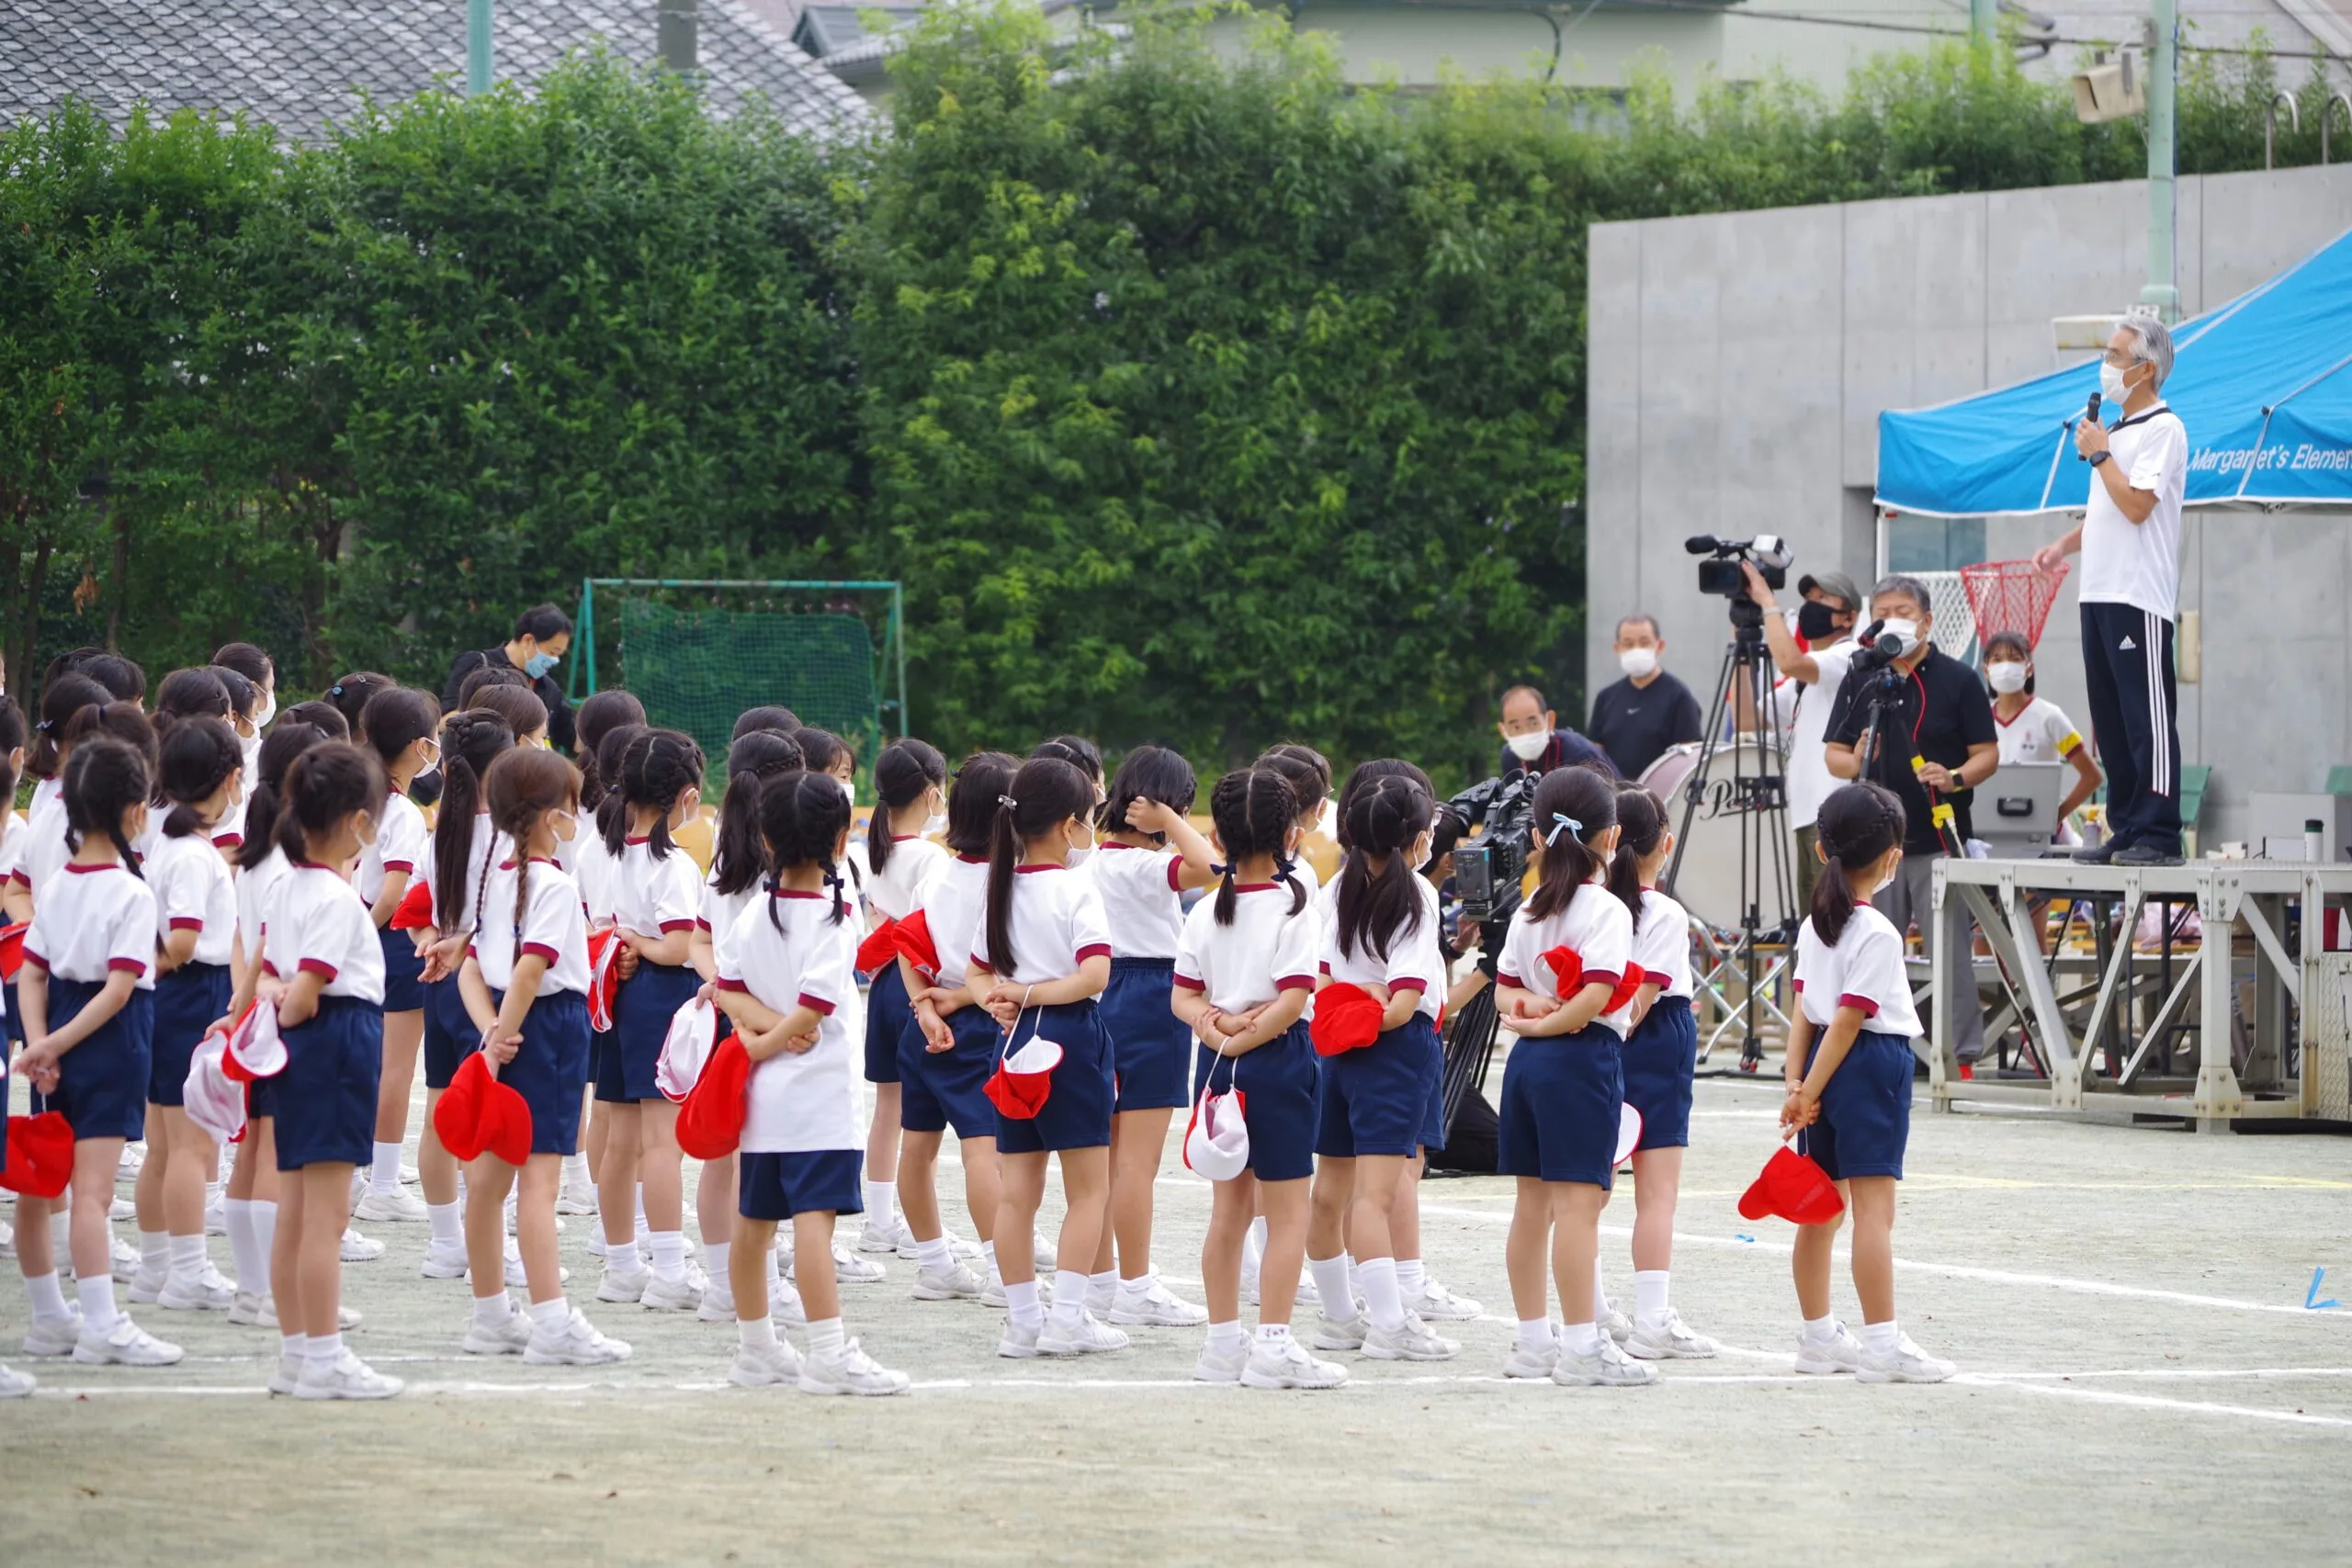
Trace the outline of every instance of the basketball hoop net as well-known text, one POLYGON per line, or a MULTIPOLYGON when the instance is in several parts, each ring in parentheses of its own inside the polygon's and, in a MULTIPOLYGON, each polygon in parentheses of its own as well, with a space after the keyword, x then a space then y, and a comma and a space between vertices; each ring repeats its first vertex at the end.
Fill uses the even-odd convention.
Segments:
POLYGON ((2054 573, 2043 573, 2029 559, 1966 565, 1959 571, 1976 629, 1979 647, 1997 634, 2007 632, 2023 636, 2030 647, 2037 646, 2069 568, 2063 561, 2054 573))

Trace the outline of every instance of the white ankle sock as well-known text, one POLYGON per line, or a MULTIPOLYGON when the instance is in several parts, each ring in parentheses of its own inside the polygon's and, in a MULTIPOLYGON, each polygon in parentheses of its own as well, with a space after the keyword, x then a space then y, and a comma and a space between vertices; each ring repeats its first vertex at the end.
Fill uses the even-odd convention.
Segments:
POLYGON ((259 1248, 254 1223, 252 1201, 230 1198, 223 1201, 224 1224, 231 1249, 238 1291, 248 1293, 266 1295, 267 1260, 259 1248))
POLYGON ((1394 1258, 1383 1258, 1362 1261, 1357 1271, 1368 1306, 1370 1320, 1374 1326, 1392 1331, 1404 1326, 1406 1311, 1397 1280, 1394 1258))
POLYGON ((1577 1355, 1591 1355, 1600 1351, 1605 1341, 1605 1337, 1595 1322, 1564 1325, 1562 1336, 1564 1348, 1577 1355))
POLYGON ((1805 1319, 1803 1323, 1803 1337, 1808 1341, 1819 1344, 1830 1342, 1835 1337, 1836 1320, 1833 1313, 1815 1319, 1805 1319))
POLYGON ((575 1153, 562 1156, 561 1181, 563 1185, 570 1186, 590 1182, 592 1179, 586 1156, 582 1153, 575 1153))
POLYGON ((1537 1352, 1550 1348, 1555 1342, 1550 1318, 1533 1320, 1519 1320, 1517 1326, 1517 1342, 1520 1349, 1537 1352))
POLYGON ((1058 1269, 1055 1276, 1052 1319, 1055 1323, 1065 1327, 1076 1327, 1084 1312, 1089 1276, 1076 1269, 1058 1269))
POLYGON ((475 1297, 473 1301, 473 1319, 478 1325, 493 1328, 503 1326, 514 1314, 514 1304, 511 1296, 503 1290, 492 1295, 475 1297))
POLYGON ((996 1245, 992 1239, 982 1243, 982 1251, 987 1269, 987 1282, 1001 1287, 1005 1285, 998 1265, 996 1245))
POLYGON ((1256 1332, 1256 1342, 1259 1346, 1270 1348, 1277 1351, 1284 1350, 1292 1339, 1290 1325, 1280 1323, 1260 1323, 1256 1332))
POLYGON ((44 1275, 26 1277, 24 1280, 33 1314, 37 1318, 56 1321, 69 1317, 71 1314, 62 1292, 60 1275, 53 1270, 44 1275))
POLYGON ((1015 1325, 1031 1330, 1041 1328, 1045 1320, 1038 1301, 1037 1282, 1033 1280, 1006 1284, 1008 1317, 1015 1325))
POLYGON ((1208 1325, 1208 1343, 1213 1348, 1238 1348, 1247 1343, 1247 1338, 1238 1320, 1224 1323, 1213 1323, 1208 1325))
POLYGON ((763 1316, 756 1319, 739 1319, 739 1345, 744 1348, 756 1349, 774 1348, 777 1343, 777 1337, 772 1316, 763 1316))
POLYGON ((77 1295, 83 1310, 84 1333, 102 1337, 113 1329, 119 1318, 114 1292, 115 1282, 110 1272, 103 1272, 93 1278, 76 1280, 77 1295))
POLYGON ((170 1237, 170 1252, 169 1273, 172 1280, 193 1284, 203 1277, 209 1262, 204 1235, 200 1233, 193 1235, 174 1235, 170 1237))
POLYGON ((138 1234, 141 1273, 164 1274, 168 1271, 170 1236, 166 1231, 149 1232, 142 1229, 138 1234))
POLYGON ((1408 1306, 1419 1303, 1424 1293, 1426 1281, 1426 1270, 1423 1259, 1400 1258, 1395 1260, 1400 1294, 1408 1306))
POLYGON ((281 1334, 281 1357, 299 1363, 306 1359, 308 1338, 303 1334, 281 1334))
POLYGON ((954 1267, 954 1261, 951 1245, 944 1235, 917 1242, 920 1269, 924 1273, 945 1274, 954 1267))
POLYGON ((327 1335, 310 1337, 305 1343, 304 1354, 306 1365, 330 1369, 339 1357, 343 1348, 341 1332, 327 1335))
POLYGON ((608 1272, 624 1275, 636 1273, 644 1267, 637 1241, 633 1238, 625 1244, 606 1243, 605 1266, 608 1272))
MULTIPOLYGON (((1118 1271, 1114 1269, 1084 1276, 1084 1285, 1087 1290, 1097 1294, 1107 1292, 1115 1297, 1121 1283, 1118 1271)), ((1059 1289, 1059 1279, 1065 1271, 1057 1270, 1057 1293, 1059 1289)))
POLYGON ((1593 1295, 1592 1303, 1593 1316, 1596 1322, 1605 1320, 1610 1313, 1611 1307, 1604 1285, 1602 1273, 1600 1265, 1596 1262, 1593 1274, 1593 1295))
POLYGON ((1668 1309, 1670 1272, 1667 1270, 1637 1270, 1634 1275, 1635 1303, 1635 1321, 1640 1324, 1654 1325, 1663 1321, 1668 1309))
POLYGON ((809 1321, 807 1330, 810 1355, 820 1359, 834 1359, 842 1356, 845 1343, 845 1333, 842 1319, 837 1316, 830 1319, 809 1321))
POLYGON ((426 1204, 431 1243, 437 1248, 463 1251, 465 1247, 461 1205, 454 1201, 447 1204, 426 1204))
POLYGON ((656 1276, 664 1280, 674 1280, 683 1276, 684 1265, 684 1242, 683 1233, 678 1230, 650 1233, 651 1267, 656 1276))
POLYGON ((250 1210, 260 1267, 249 1289, 263 1296, 270 1293, 270 1269, 274 1254, 274 1242, 279 1205, 274 1201, 253 1200, 250 1210))
POLYGON ((1343 1256, 1324 1259, 1308 1259, 1308 1269, 1321 1299, 1323 1314, 1335 1322, 1344 1322, 1354 1315, 1347 1260, 1343 1256))
POLYGON ((547 1302, 533 1302, 528 1309, 536 1330, 543 1330, 551 1334, 561 1331, 568 1324, 570 1314, 567 1297, 560 1295, 547 1302))
POLYGON ((865 1183, 865 1224, 870 1230, 887 1231, 894 1228, 897 1216, 896 1182, 868 1179, 865 1183))
POLYGON ((389 1143, 379 1141, 374 1143, 369 1181, 371 1190, 379 1193, 390 1194, 399 1190, 401 1158, 403 1145, 397 1141, 389 1143))
MULTIPOLYGON (((1876 1354, 1892 1354, 1898 1348, 1900 1337, 1897 1321, 1890 1319, 1883 1323, 1863 1325, 1862 1338, 1866 1349, 1876 1354)), ((87 1308, 85 1296, 85 1314, 87 1308)))
POLYGON ((707 1279, 714 1281, 728 1281, 731 1243, 725 1241, 712 1242, 707 1236, 704 1242, 705 1271, 707 1279))

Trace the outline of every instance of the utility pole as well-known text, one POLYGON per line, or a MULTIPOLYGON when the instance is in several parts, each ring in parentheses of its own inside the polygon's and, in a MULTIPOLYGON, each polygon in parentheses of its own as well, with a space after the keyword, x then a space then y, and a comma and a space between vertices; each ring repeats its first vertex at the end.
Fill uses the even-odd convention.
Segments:
POLYGON ((698 71, 698 0, 660 0, 657 20, 657 53, 662 70, 690 76, 698 71))
POLYGON ((1991 45, 1996 39, 1996 0, 1970 0, 1970 36, 1973 43, 1980 47, 1991 45))
POLYGON ((467 53, 468 92, 469 96, 481 96, 491 92, 493 83, 492 0, 469 0, 467 53))
POLYGON ((2140 303, 2154 310, 2167 324, 2178 321, 2181 313, 2176 270, 2176 182, 2177 140, 2175 101, 2177 74, 2177 18, 2176 0, 2153 0, 2148 37, 2148 81, 2147 85, 2149 215, 2147 279, 2140 303))

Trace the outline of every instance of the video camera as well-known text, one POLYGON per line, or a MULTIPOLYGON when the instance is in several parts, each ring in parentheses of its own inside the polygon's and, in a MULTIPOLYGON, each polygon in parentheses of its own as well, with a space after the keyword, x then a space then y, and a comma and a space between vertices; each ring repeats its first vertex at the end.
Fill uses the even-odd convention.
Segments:
POLYGON ((1477 839, 1458 840, 1453 847, 1453 879, 1462 919, 1490 929, 1481 946, 1487 953, 1499 954, 1502 933, 1521 900, 1521 882, 1527 863, 1534 776, 1520 772, 1507 777, 1493 777, 1469 787, 1447 801, 1441 809, 1461 821, 1463 834, 1474 827, 1484 827, 1477 839))
POLYGON ((1761 534, 1749 541, 1724 541, 1711 536, 1696 536, 1686 538, 1685 550, 1691 555, 1713 558, 1700 562, 1698 584, 1702 593, 1718 594, 1740 602, 1747 601, 1748 590, 1741 566, 1744 561, 1755 564, 1770 586, 1776 590, 1784 587, 1792 555, 1783 538, 1761 534))
POLYGON ((1883 637, 1883 620, 1875 620, 1855 637, 1856 649, 1849 666, 1849 676, 1867 676, 1886 670, 1911 649, 1895 639, 1883 637))

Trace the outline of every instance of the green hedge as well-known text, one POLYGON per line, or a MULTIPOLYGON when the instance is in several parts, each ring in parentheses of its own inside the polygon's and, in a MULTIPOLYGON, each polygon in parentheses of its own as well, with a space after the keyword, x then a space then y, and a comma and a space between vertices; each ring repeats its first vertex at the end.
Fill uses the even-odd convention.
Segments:
MULTIPOLYGON (((111 130, 77 107, 0 135, 0 640, 22 693, 60 648, 109 640, 158 671, 240 635, 270 646, 296 687, 363 665, 435 683, 453 651, 497 639, 520 604, 571 597, 581 575, 899 576, 909 586, 915 726, 948 747, 1024 743, 1047 727, 1172 742, 1214 765, 1289 735, 1346 758, 1398 750, 1455 774, 1486 760, 1493 694, 1532 675, 1573 706, 1580 672, 1584 228, 1600 219, 2135 176, 2145 165, 2138 125, 2077 126, 2064 90, 2025 81, 2001 53, 1946 46, 1873 62, 1836 99, 1780 81, 1678 104, 1654 82, 1616 101, 1488 82, 1408 99, 1347 88, 1322 43, 1266 21, 1235 59, 1182 17, 1058 39, 1032 9, 936 9, 900 58, 888 123, 868 144, 813 145, 758 115, 712 121, 687 87, 590 56, 519 93, 371 107, 322 147, 284 148, 266 128, 182 117, 111 130)), ((2272 62, 2196 55, 2181 89, 2183 170, 2258 166, 2272 62)), ((2281 163, 2316 161, 2317 78, 2281 163)))

